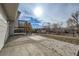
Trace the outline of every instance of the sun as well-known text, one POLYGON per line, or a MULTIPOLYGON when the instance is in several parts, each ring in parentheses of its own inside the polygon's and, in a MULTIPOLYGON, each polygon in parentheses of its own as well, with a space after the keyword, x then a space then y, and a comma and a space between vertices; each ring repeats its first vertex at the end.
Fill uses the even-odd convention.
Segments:
POLYGON ((43 13, 43 9, 40 7, 36 7, 33 12, 34 12, 35 16, 40 17, 41 17, 43 13))

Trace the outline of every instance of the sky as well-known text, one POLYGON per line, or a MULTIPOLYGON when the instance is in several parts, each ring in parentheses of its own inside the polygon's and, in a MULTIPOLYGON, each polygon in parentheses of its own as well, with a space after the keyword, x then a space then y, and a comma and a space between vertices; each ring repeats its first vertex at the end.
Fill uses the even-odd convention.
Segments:
MULTIPOLYGON (((33 28, 39 28, 43 26, 41 25, 45 25, 43 24, 48 22, 52 24, 55 23, 61 23, 62 21, 64 28, 66 26, 66 22, 71 15, 73 13, 77 11, 79 11, 79 4, 75 3, 74 4, 68 3, 21 3, 20 5, 19 3, 19 8, 18 9, 21 13, 19 17, 19 20, 26 20, 31 23, 33 28), (41 16, 40 17, 36 17, 34 14, 34 9, 38 7, 41 7, 43 12, 41 16)), ((38 11, 38 13, 39 13, 39 12, 38 11)))

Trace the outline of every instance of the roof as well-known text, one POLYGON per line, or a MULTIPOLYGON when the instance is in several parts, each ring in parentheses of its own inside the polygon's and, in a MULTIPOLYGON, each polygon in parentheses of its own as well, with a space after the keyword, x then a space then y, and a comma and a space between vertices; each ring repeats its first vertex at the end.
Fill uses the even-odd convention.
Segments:
POLYGON ((2 4, 3 9, 7 16, 9 20, 16 20, 18 12, 18 3, 6 3, 2 4))

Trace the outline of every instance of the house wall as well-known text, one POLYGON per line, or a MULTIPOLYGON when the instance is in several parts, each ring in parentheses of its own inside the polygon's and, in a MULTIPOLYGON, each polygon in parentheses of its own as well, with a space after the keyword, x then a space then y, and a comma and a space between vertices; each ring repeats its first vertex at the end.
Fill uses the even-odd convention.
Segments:
POLYGON ((4 44, 7 39, 9 34, 9 29, 8 31, 9 28, 7 20, 7 18, 1 5, 0 3, 0 51, 1 49, 4 45, 4 44))

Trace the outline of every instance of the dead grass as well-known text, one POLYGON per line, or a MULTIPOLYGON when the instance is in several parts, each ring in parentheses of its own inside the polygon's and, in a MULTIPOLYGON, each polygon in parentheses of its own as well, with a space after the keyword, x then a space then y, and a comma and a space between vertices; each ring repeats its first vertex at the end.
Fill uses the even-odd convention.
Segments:
POLYGON ((79 45, 79 38, 74 37, 70 37, 57 35, 41 35, 49 38, 51 38, 62 41, 74 44, 79 45))

